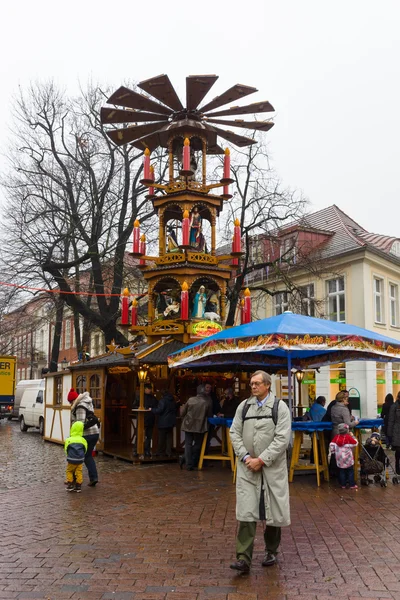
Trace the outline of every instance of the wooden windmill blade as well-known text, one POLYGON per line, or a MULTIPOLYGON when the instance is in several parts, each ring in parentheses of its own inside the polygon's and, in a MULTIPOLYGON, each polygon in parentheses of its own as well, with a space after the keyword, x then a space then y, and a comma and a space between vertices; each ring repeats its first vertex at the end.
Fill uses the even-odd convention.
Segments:
POLYGON ((160 140, 159 133, 163 130, 160 130, 154 133, 146 135, 138 139, 134 140, 130 145, 140 150, 144 150, 145 148, 149 148, 150 152, 153 152, 156 148, 160 146, 160 140))
POLYGON ((241 128, 250 129, 261 131, 267 131, 271 129, 274 125, 274 121, 250 121, 238 120, 230 121, 222 119, 213 119, 211 118, 206 120, 209 123, 213 123, 221 125, 241 128))
POLYGON ((123 145, 143 137, 144 136, 153 133, 160 130, 164 124, 163 122, 156 122, 158 123, 153 123, 136 126, 132 126, 120 129, 116 129, 108 131, 107 134, 114 143, 119 146, 123 145))
POLYGON ((207 94, 218 78, 216 75, 194 75, 186 77, 186 106, 188 110, 195 110, 207 94))
POLYGON ((217 133, 217 135, 240 147, 245 147, 257 143, 257 141, 251 138, 245 137, 246 136, 241 136, 231 131, 227 130, 223 130, 213 126, 213 130, 217 133))
POLYGON ((169 116, 171 112, 169 108, 165 107, 158 103, 128 88, 122 86, 106 101, 110 104, 141 110, 145 110, 151 112, 169 116))
POLYGON ((150 95, 160 101, 167 106, 175 111, 182 111, 184 108, 168 76, 164 74, 146 80, 139 83, 138 87, 144 90, 150 95))
POLYGON ((161 121, 166 122, 169 120, 167 116, 158 115, 154 113, 130 110, 116 109, 112 108, 102 107, 100 113, 101 123, 106 124, 129 123, 153 121, 161 121))
POLYGON ((230 88, 222 94, 204 106, 200 108, 200 112, 204 113, 224 105, 248 95, 258 91, 257 88, 252 87, 239 84, 237 84, 230 88))
POLYGON ((260 101, 262 102, 251 103, 253 104, 242 106, 236 106, 219 111, 206 114, 207 117, 226 116, 234 115, 253 114, 267 112, 272 112, 276 109, 267 101, 260 101))
POLYGON ((217 144, 213 146, 207 148, 207 154, 210 155, 223 155, 224 153, 224 149, 220 146, 217 144))

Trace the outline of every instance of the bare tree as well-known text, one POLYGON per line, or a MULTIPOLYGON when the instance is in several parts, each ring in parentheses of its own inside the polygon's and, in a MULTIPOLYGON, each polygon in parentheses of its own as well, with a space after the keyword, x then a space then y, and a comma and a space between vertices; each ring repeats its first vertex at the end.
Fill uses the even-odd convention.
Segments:
MULTIPOLYGON (((289 223, 299 219, 305 212, 307 202, 299 193, 283 187, 276 174, 270 166, 266 145, 263 135, 258 135, 258 143, 243 150, 232 150, 232 166, 234 194, 228 205, 228 209, 220 224, 221 239, 227 243, 226 249, 230 252, 234 223, 238 219, 240 223, 244 254, 238 262, 235 275, 228 289, 229 308, 226 325, 234 325, 242 288, 251 274, 265 270, 287 274, 284 266, 291 262, 293 248, 287 247, 284 252, 268 252, 268 245, 271 249, 279 246, 278 234, 280 229, 289 223)), ((271 294, 276 293, 266 286, 262 286, 258 283, 255 289, 271 294)))
MULTIPOLYGON (((87 325, 92 324, 103 330, 107 342, 126 343, 126 339, 117 329, 121 290, 125 274, 124 257, 135 219, 139 219, 145 232, 154 229, 153 209, 145 194, 146 190, 140 183, 142 153, 127 147, 118 148, 106 136, 99 119, 100 106, 108 95, 97 86, 91 86, 77 98, 68 98, 51 83, 33 85, 16 99, 15 128, 9 153, 10 169, 2 181, 8 202, 5 213, 5 228, 3 233, 7 255, 21 282, 27 285, 40 282, 43 286, 58 292, 57 311, 61 311, 61 304, 67 304, 75 315, 82 315, 87 325)), ((55 347, 52 354, 54 361, 57 352, 55 347)), ((77 331, 79 345, 83 344, 77 331)))

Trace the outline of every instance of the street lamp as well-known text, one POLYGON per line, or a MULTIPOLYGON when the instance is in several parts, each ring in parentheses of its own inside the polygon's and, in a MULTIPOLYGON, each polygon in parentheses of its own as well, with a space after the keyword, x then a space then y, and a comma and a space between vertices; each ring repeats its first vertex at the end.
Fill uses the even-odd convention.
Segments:
POLYGON ((144 401, 144 386, 147 376, 148 370, 146 365, 141 365, 137 372, 139 381, 139 405, 137 421, 137 452, 141 457, 144 452, 144 414, 145 410, 144 401))
POLYGON ((298 383, 298 405, 297 407, 298 411, 298 415, 300 418, 303 414, 303 410, 301 392, 301 384, 304 378, 304 371, 300 370, 295 371, 295 376, 298 383))
POLYGON ((62 370, 66 370, 68 366, 68 361, 65 356, 61 362, 61 366, 62 370))

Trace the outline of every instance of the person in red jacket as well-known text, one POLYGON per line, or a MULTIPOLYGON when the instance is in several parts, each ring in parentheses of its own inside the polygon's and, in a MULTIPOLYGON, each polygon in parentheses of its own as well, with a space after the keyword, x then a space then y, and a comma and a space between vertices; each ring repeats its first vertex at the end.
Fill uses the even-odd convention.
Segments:
POLYGON ((342 488, 350 487, 350 489, 356 489, 359 487, 355 484, 354 475, 354 460, 353 449, 357 446, 358 442, 349 432, 349 426, 345 423, 340 423, 338 426, 338 433, 332 440, 329 447, 329 451, 335 455, 338 471, 338 476, 339 482, 342 488))

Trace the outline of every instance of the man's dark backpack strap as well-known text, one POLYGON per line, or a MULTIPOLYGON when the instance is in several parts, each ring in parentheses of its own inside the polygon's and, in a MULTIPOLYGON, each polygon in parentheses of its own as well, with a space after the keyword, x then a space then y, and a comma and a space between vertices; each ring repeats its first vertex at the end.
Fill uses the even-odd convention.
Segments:
POLYGON ((272 418, 273 421, 275 426, 277 425, 278 417, 278 411, 280 399, 276 397, 275 396, 274 403, 272 409, 272 413, 271 417, 267 416, 262 416, 248 417, 246 416, 248 411, 250 407, 250 405, 247 399, 243 407, 242 414, 242 421, 244 422, 245 420, 254 419, 272 418))

